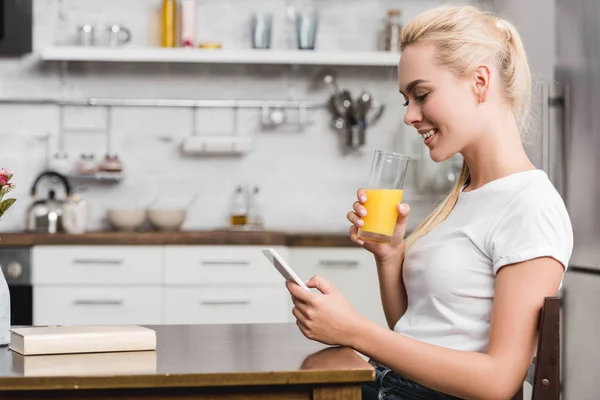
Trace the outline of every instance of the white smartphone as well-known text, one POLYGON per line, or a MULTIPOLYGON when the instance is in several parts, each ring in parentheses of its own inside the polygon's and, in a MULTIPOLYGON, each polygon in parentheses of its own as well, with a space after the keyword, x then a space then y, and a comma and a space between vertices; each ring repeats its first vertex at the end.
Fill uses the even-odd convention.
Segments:
POLYGON ((311 291, 292 269, 272 247, 267 249, 263 249, 262 251, 265 256, 270 262, 280 273, 286 280, 290 279, 294 280, 297 284, 306 290, 311 291))

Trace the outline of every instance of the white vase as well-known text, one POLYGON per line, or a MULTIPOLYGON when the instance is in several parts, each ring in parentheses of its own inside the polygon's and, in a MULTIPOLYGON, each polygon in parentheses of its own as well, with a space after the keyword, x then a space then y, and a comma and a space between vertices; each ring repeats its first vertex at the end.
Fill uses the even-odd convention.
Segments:
POLYGON ((8 286, 1 268, 0 270, 0 346, 5 346, 9 344, 10 340, 10 295, 8 286))

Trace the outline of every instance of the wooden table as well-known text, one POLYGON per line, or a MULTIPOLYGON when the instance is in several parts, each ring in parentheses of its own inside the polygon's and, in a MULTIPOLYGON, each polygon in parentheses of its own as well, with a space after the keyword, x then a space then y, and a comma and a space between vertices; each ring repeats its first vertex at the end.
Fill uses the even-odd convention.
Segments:
POLYGON ((295 324, 234 324, 230 325, 168 325, 150 326, 157 334, 157 351, 36 356, 23 356, 4 347, 0 349, 0 398, 33 399, 63 398, 118 399, 279 399, 361 399, 361 384, 375 380, 373 367, 351 349, 342 347, 330 347, 305 339, 295 324))

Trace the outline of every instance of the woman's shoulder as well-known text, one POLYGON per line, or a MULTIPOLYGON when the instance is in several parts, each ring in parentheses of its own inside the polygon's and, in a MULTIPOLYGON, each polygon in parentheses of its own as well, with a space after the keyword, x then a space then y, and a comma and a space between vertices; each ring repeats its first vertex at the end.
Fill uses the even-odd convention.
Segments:
POLYGON ((566 205, 560 194, 545 172, 541 170, 536 170, 536 174, 529 180, 525 186, 515 193, 513 198, 507 205, 507 212, 517 213, 521 212, 526 213, 534 210, 551 209, 558 209, 567 212, 566 205))

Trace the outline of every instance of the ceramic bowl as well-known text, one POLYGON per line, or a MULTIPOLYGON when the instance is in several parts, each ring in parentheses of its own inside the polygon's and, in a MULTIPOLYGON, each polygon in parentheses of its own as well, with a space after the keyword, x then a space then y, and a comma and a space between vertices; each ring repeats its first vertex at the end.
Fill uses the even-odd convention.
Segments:
POLYGON ((134 231, 142 226, 146 220, 147 214, 146 210, 142 209, 107 209, 107 219, 110 225, 117 230, 122 231, 134 231))
POLYGON ((186 209, 149 209, 148 212, 148 219, 151 225, 156 229, 162 231, 178 231, 181 227, 186 217, 186 209))

